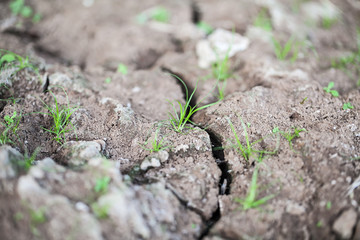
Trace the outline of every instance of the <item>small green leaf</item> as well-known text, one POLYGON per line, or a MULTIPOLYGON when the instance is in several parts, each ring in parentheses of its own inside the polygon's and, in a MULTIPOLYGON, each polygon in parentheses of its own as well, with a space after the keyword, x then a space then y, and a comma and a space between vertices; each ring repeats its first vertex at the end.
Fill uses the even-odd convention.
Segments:
POLYGON ((335 90, 331 90, 330 92, 334 97, 338 97, 339 95, 338 91, 335 90))
POLYGON ((355 107, 349 102, 345 103, 344 102, 343 109, 343 110, 352 109, 355 107))
POLYGON ((21 10, 20 14, 25 18, 29 18, 32 14, 33 12, 32 8, 28 6, 24 6, 21 10))
POLYGON ((165 23, 169 22, 170 15, 167 9, 163 7, 157 7, 152 11, 151 18, 156 21, 165 23))
POLYGON ((196 27, 197 25, 197 29, 198 28, 203 31, 208 35, 214 31, 213 27, 205 22, 203 21, 199 21, 201 22, 197 23, 196 27))
POLYGON ((128 69, 127 66, 121 63, 118 65, 117 72, 119 73, 123 73, 121 74, 125 75, 128 73, 128 69))
POLYGON ((24 4, 24 0, 15 0, 11 2, 10 2, 9 6, 11 11, 13 15, 18 15, 21 11, 22 7, 23 9, 24 4))
POLYGON ((36 23, 40 22, 41 18, 42 20, 42 15, 38 13, 33 16, 32 21, 34 23, 36 23))
POLYGON ((16 56, 15 58, 14 54, 9 53, 4 55, 3 55, 0 60, 0 67, 2 64, 7 62, 8 63, 12 62, 16 60, 16 56))
POLYGON ((108 76, 105 80, 105 83, 109 84, 110 82, 111 84, 112 79, 109 77, 108 76))

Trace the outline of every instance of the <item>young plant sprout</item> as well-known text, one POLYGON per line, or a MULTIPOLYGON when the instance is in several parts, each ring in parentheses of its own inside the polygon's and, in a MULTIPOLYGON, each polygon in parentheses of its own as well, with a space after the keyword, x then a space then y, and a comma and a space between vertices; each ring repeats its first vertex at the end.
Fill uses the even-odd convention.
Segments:
POLYGON ((193 91, 189 97, 188 89, 186 85, 182 79, 175 75, 173 75, 174 77, 182 83, 185 89, 186 97, 185 101, 186 101, 184 106, 180 101, 177 101, 179 108, 179 113, 177 110, 175 106, 177 105, 170 101, 169 102, 173 109, 173 113, 169 112, 168 114, 170 119, 169 120, 171 125, 177 133, 178 132, 182 132, 185 127, 186 129, 186 123, 190 123, 194 124, 190 119, 192 115, 196 113, 198 111, 207 108, 216 104, 218 103, 216 102, 212 103, 199 107, 199 105, 204 99, 198 102, 195 106, 191 106, 190 103, 197 89, 198 81, 193 91))
POLYGON ((264 204, 271 199, 275 197, 275 195, 273 194, 267 196, 257 200, 258 190, 257 190, 259 186, 257 184, 258 174, 258 170, 257 166, 254 170, 251 183, 249 187, 247 195, 245 199, 236 198, 235 201, 241 204, 243 210, 247 210, 252 208, 256 208, 264 204))
POLYGON ((38 112, 41 114, 47 115, 51 117, 52 121, 52 127, 48 129, 43 127, 44 130, 55 135, 54 140, 61 144, 62 144, 66 142, 66 138, 65 137, 66 133, 73 131, 75 132, 75 128, 71 122, 70 119, 71 115, 78 109, 74 107, 70 107, 67 94, 63 88, 64 93, 65 93, 68 104, 63 106, 59 104, 55 94, 51 91, 48 92, 53 96, 54 100, 54 105, 50 105, 46 104, 43 100, 40 99, 44 105, 48 112, 38 112))
POLYGON ((334 87, 334 82, 329 82, 328 86, 323 88, 324 91, 328 93, 331 93, 332 96, 337 97, 339 96, 339 93, 335 90, 331 89, 334 87))

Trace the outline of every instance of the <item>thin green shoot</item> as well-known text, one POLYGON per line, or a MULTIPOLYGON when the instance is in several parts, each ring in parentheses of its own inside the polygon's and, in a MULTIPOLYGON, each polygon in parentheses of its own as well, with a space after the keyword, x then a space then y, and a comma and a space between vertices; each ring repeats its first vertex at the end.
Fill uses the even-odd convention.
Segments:
POLYGON ((250 158, 250 157, 256 154, 256 158, 260 161, 262 161, 263 157, 267 154, 271 155, 276 153, 278 149, 279 140, 276 147, 273 151, 259 150, 256 149, 252 146, 263 140, 262 138, 258 140, 251 143, 250 144, 249 136, 247 130, 247 128, 241 117, 239 117, 241 122, 242 128, 243 128, 245 137, 246 145, 242 144, 239 138, 236 130, 230 119, 228 119, 228 122, 233 133, 235 138, 235 144, 233 144, 233 147, 237 149, 241 154, 247 162, 250 158))
POLYGON ((49 129, 42 127, 43 129, 52 134, 55 135, 54 140, 61 144, 66 143, 66 133, 74 131, 76 136, 76 131, 75 127, 71 122, 70 118, 72 115, 78 108, 70 106, 68 98, 66 91, 62 89, 66 96, 67 101, 67 105, 60 105, 54 93, 49 90, 49 92, 53 97, 54 101, 54 105, 47 105, 44 101, 40 99, 40 100, 44 105, 48 112, 38 112, 41 114, 47 115, 51 117, 52 121, 52 125, 49 129))
POLYGON ((338 91, 332 89, 334 86, 334 82, 329 82, 328 86, 323 88, 324 91, 331 94, 332 96, 336 97, 340 96, 339 95, 338 91))
POLYGON ((225 81, 222 82, 218 81, 217 82, 217 88, 218 92, 217 96, 218 100, 223 100, 225 97, 225 91, 227 83, 226 79, 225 81))
POLYGON ((297 41, 296 42, 294 37, 290 37, 287 42, 283 45, 281 45, 281 43, 273 37, 272 40, 274 48, 274 53, 275 51, 276 56, 279 60, 284 61, 288 59, 290 53, 292 53, 292 55, 290 59, 290 62, 294 63, 297 59, 301 44, 301 43, 297 41))
POLYGON ((95 183, 94 190, 97 193, 102 193, 102 194, 107 192, 108 188, 111 178, 108 176, 104 176, 106 177, 98 178, 95 183))
POLYGON ((343 104, 343 110, 352 109, 355 107, 349 102, 347 102, 343 104))
POLYGON ((326 209, 329 210, 332 208, 332 202, 331 201, 327 201, 326 205, 326 209))
POLYGON ((184 81, 177 76, 175 75, 171 75, 173 76, 178 80, 181 82, 185 89, 186 97, 185 101, 185 105, 183 105, 180 101, 176 101, 179 107, 179 113, 177 110, 175 106, 174 102, 169 101, 172 107, 174 113, 168 112, 170 124, 176 132, 182 132, 185 127, 186 129, 186 124, 189 123, 195 124, 189 119, 193 116, 192 115, 201 110, 217 104, 219 102, 215 102, 199 107, 199 105, 207 96, 203 99, 198 102, 195 106, 191 106, 190 103, 196 91, 198 85, 198 81, 192 93, 189 95, 188 89, 184 81))
POLYGON ((220 81, 224 81, 233 76, 232 72, 230 70, 229 58, 228 53, 227 53, 224 59, 218 59, 216 62, 212 64, 212 71, 213 77, 220 81))
POLYGON ((323 227, 323 222, 320 220, 319 220, 316 225, 316 227, 321 228, 323 227))
POLYGON ((266 8, 262 8, 255 19, 254 24, 254 26, 258 27, 266 31, 271 32, 272 30, 272 26, 271 19, 266 8))
POLYGON ((34 151, 30 156, 27 151, 25 152, 24 156, 24 160, 21 164, 26 172, 30 169, 32 165, 33 165, 37 155, 40 151, 40 148, 39 147, 34 150, 34 151))
POLYGON ((211 34, 214 30, 214 28, 210 25, 207 23, 203 21, 200 21, 200 22, 196 24, 197 28, 198 28, 204 32, 205 32, 206 36, 207 35, 211 34))
POLYGON ((4 118, 4 121, 0 123, 4 128, 0 135, 0 144, 14 143, 13 140, 12 138, 11 140, 11 135, 15 135, 16 137, 16 133, 18 129, 18 126, 22 117, 21 113, 19 114, 15 111, 14 111, 12 116, 8 115, 7 114, 4 118))
POLYGON ((125 75, 128 73, 128 69, 127 66, 121 63, 118 64, 117 72, 122 74, 125 75))
POLYGON ((170 146, 165 145, 164 142, 164 138, 158 139, 159 130, 158 128, 155 132, 154 138, 152 139, 151 144, 152 147, 150 148, 146 148, 146 146, 148 143, 148 141, 147 140, 143 146, 140 146, 146 150, 150 151, 150 153, 154 152, 158 152, 162 150, 164 150, 170 148, 170 146))
POLYGON ((271 199, 275 197, 275 195, 273 194, 267 196, 257 200, 258 190, 258 186, 257 182, 258 176, 258 169, 257 166, 254 170, 251 183, 249 187, 247 195, 245 199, 242 199, 236 198, 235 201, 241 204, 243 210, 247 210, 253 208, 258 208, 259 206, 264 204, 271 199))

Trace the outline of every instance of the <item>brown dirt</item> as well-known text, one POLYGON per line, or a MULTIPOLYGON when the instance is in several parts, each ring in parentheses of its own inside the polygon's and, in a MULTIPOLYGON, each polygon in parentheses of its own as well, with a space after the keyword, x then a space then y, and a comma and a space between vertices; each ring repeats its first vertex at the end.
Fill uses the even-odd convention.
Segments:
MULTIPOLYGON (((348 74, 339 69, 332 68, 331 60, 356 51, 356 27, 360 26, 360 11, 355 0, 331 1, 340 11, 340 19, 328 30, 310 19, 312 8, 306 8, 307 4, 325 4, 329 1, 305 1, 275 0, 270 3, 266 1, 210 0, 178 1, 156 0, 136 2, 130 1, 94 0, 92 7, 85 7, 82 1, 65 1, 25 0, 26 4, 42 15, 42 20, 37 24, 21 17, 13 18, 8 6, 11 0, 0 2, 0 47, 30 58, 39 70, 39 75, 28 69, 21 70, 12 79, 11 85, 1 88, 0 120, 16 111, 23 114, 12 146, 24 155, 39 150, 36 163, 28 173, 22 172, 11 177, 0 171, 0 239, 60 239, 64 236, 75 239, 283 239, 360 239, 359 208, 360 194, 357 188, 347 195, 349 187, 359 182, 360 166, 360 91, 356 81, 360 73, 355 71, 348 74), (223 28, 247 36, 250 40, 250 47, 229 59, 232 75, 227 81, 224 100, 195 114, 192 120, 197 125, 186 129, 181 133, 175 132, 169 124, 168 115, 172 108, 168 101, 185 103, 185 88, 170 73, 175 74, 183 79, 190 91, 198 87, 191 104, 203 105, 217 101, 215 93, 211 93, 217 81, 212 75, 211 70, 199 68, 195 44, 207 36, 196 27, 193 20, 199 18, 216 28, 223 28), (295 63, 277 60, 268 32, 253 26, 256 16, 264 6, 272 17, 273 35, 285 42, 292 35, 311 43, 311 47, 303 47, 295 63), (67 144, 61 146, 45 128, 51 128, 51 118, 44 114, 44 103, 53 104, 54 97, 47 90, 52 90, 60 104, 69 104, 77 109, 70 119, 77 131, 66 134, 67 144), (257 208, 243 210, 237 200, 246 198, 255 168, 259 170, 258 180, 259 192, 257 198, 273 195, 271 199, 257 208), (154 6, 164 6, 172 15, 168 24, 150 21, 142 25, 136 22, 136 15, 154 6), (274 154, 252 155, 246 160, 236 146, 236 140, 230 125, 231 120, 241 144, 246 145, 247 137, 254 149, 268 151, 278 150, 274 154), (45 209, 46 222, 34 225, 28 209, 41 209, 45 209), (289 143, 281 133, 272 131, 277 127, 284 132, 293 132, 294 128, 306 129, 289 143), (98 178, 109 176, 109 190, 105 192, 94 191, 98 178), (150 152, 151 141, 157 137, 167 147, 162 152, 150 152), (332 80, 340 96, 336 98, 322 90, 332 80), (107 208, 107 217, 98 217, 93 204, 107 208), (126 76, 115 71, 120 62, 129 67, 126 76), (344 102, 351 102, 355 109, 342 110, 344 102), (295 9, 297 2, 304 8, 295 9), (76 149, 77 144, 83 144, 81 149, 76 149)), ((14 167, 13 160, 7 162, 4 156, 0 163, 14 167)), ((2 158, 7 151, 5 147, 0 150, 2 158)))

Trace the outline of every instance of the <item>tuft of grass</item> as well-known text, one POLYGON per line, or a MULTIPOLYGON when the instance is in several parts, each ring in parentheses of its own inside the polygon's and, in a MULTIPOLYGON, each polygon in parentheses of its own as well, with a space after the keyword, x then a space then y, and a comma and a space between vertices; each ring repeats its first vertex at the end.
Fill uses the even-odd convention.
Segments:
POLYGON ((254 170, 251 183, 249 187, 247 195, 245 199, 235 198, 235 201, 241 204, 243 210, 247 210, 253 208, 258 208, 259 206, 264 204, 271 199, 275 197, 275 195, 273 194, 267 196, 260 199, 257 199, 258 191, 258 186, 257 182, 258 176, 258 169, 257 166, 254 170))
POLYGON ((24 160, 22 164, 24 169, 26 170, 24 171, 28 171, 34 163, 35 160, 37 155, 40 151, 40 147, 39 147, 34 150, 34 151, 31 155, 26 151, 24 156, 24 160))
POLYGON ((108 176, 104 176, 106 177, 99 178, 97 179, 94 187, 94 191, 97 193, 102 193, 102 194, 107 192, 108 188, 111 178, 108 176))
POLYGON ((355 107, 349 102, 345 103, 343 105, 343 110, 352 109, 355 107))
POLYGON ((242 155, 245 159, 247 161, 249 160, 251 156, 256 155, 256 158, 260 161, 261 161, 264 155, 267 154, 271 155, 276 153, 278 149, 278 146, 279 142, 278 140, 277 146, 273 151, 259 150, 254 149, 253 145, 263 140, 264 139, 260 139, 252 143, 250 143, 249 137, 247 132, 247 128, 241 117, 239 117, 241 122, 242 128, 243 128, 246 142, 246 145, 243 145, 240 140, 237 133, 235 128, 230 119, 228 119, 228 122, 234 135, 236 143, 232 145, 232 146, 238 150, 242 155))
POLYGON ((164 138, 160 139, 158 139, 158 134, 159 130, 158 128, 155 132, 155 134, 154 138, 151 142, 151 144, 152 148, 146 148, 146 146, 148 143, 148 141, 145 142, 142 146, 140 145, 143 149, 150 151, 150 153, 154 152, 158 152, 162 150, 164 150, 170 148, 170 146, 166 146, 164 143, 164 138))
POLYGON ((0 71, 4 70, 3 69, 11 67, 16 69, 15 73, 16 73, 26 68, 30 68, 31 69, 38 74, 38 70, 35 66, 31 64, 29 59, 28 56, 24 58, 21 56, 13 52, 7 50, 1 49, 0 50, 0 71))
POLYGON ((223 100, 225 97, 225 91, 227 83, 227 81, 222 81, 224 82, 217 81, 217 88, 218 92, 217 97, 218 100, 223 100))
POLYGON ((63 106, 59 104, 55 95, 52 91, 48 90, 53 97, 54 101, 54 105, 47 105, 44 101, 40 99, 40 100, 44 105, 48 112, 38 112, 41 114, 47 115, 51 117, 52 121, 52 127, 49 129, 42 127, 45 130, 50 133, 55 135, 54 140, 61 144, 66 143, 66 133, 74 131, 76 135, 76 131, 75 126, 71 123, 70 118, 77 108, 70 106, 68 98, 66 91, 62 88, 65 94, 68 104, 63 106))
POLYGON ((296 127, 294 127, 294 131, 292 132, 293 131, 286 132, 282 131, 277 127, 276 126, 273 130, 273 133, 275 133, 279 132, 288 142, 291 149, 293 149, 292 141, 294 138, 298 138, 300 136, 299 133, 307 130, 305 128, 299 129, 296 127))
POLYGON ((0 143, 1 145, 9 143, 14 143, 13 140, 12 138, 11 140, 11 135, 15 135, 16 137, 16 133, 18 129, 18 126, 22 117, 21 113, 19 114, 18 115, 16 111, 14 111, 12 116, 7 115, 4 117, 4 121, 0 123, 4 128, 0 135, 0 143))
POLYGON ((283 45, 277 40, 273 37, 272 40, 274 48, 274 51, 276 56, 279 60, 283 61, 287 60, 291 53, 292 55, 290 59, 290 62, 294 62, 297 60, 299 51, 300 50, 301 42, 297 41, 296 41, 294 37, 290 37, 287 42, 283 45))
POLYGON ((214 30, 214 28, 210 25, 207 23, 203 21, 200 21, 196 26, 204 32, 205 32, 206 36, 207 35, 211 34, 214 30))
POLYGON ((360 28, 358 28, 357 31, 357 50, 351 53, 350 55, 342 57, 338 59, 335 59, 331 61, 332 68, 340 69, 341 70, 346 74, 347 74, 349 78, 354 80, 357 81, 357 85, 360 86, 360 28))
POLYGON ((189 123, 194 124, 190 119, 192 115, 196 112, 214 105, 218 103, 217 102, 211 103, 200 107, 198 106, 204 99, 198 102, 195 106, 191 106, 190 103, 197 89, 198 81, 192 93, 189 95, 188 89, 186 85, 182 79, 175 75, 171 75, 173 76, 178 80, 181 82, 185 89, 186 94, 185 105, 181 104, 180 101, 177 101, 179 108, 179 113, 177 110, 175 106, 174 102, 169 101, 173 109, 173 113, 169 112, 168 114, 170 119, 169 120, 171 125, 177 133, 178 132, 182 132, 188 122, 189 123))
POLYGON ((272 30, 272 26, 271 19, 266 8, 262 8, 256 17, 254 22, 254 26, 258 27, 266 31, 271 32, 272 30))
POLYGON ((323 88, 324 91, 331 94, 332 96, 336 97, 340 96, 339 95, 338 91, 332 89, 334 86, 334 82, 329 82, 328 86, 323 88))
POLYGON ((219 59, 214 63, 212 65, 212 73, 213 77, 220 81, 225 81, 233 75, 231 71, 230 70, 229 57, 227 53, 224 59, 219 59))

